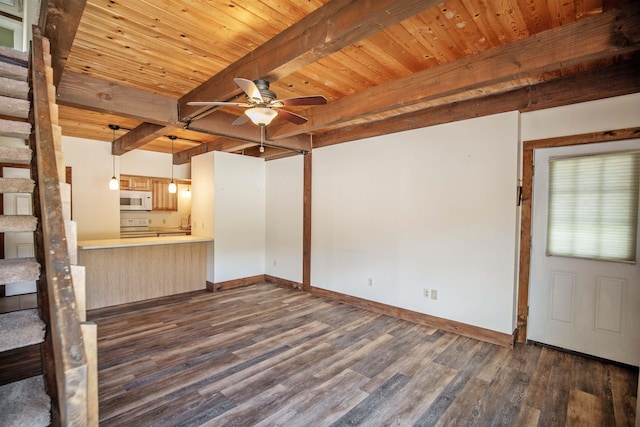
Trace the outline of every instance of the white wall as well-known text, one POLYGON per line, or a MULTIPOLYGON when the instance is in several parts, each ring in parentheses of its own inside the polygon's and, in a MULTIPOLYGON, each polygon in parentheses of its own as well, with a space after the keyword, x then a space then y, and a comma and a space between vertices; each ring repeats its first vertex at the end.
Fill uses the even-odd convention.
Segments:
POLYGON ((410 131, 314 150, 313 155, 312 285, 350 295, 510 334, 514 328, 513 320, 515 283, 517 154, 518 140, 518 112, 512 112, 493 116, 410 131), (438 290, 437 301, 424 298, 424 288, 438 290))
POLYGON ((215 192, 214 229, 215 283, 262 274, 265 272, 265 163, 264 159, 221 152, 215 152, 215 192))
MULTIPOLYGON (((115 238, 119 237, 119 192, 109 190, 108 184, 112 174, 111 143, 68 137, 62 137, 62 143, 67 165, 72 167, 72 218, 77 222, 78 240, 102 239, 115 238)), ((118 164, 116 159, 116 173, 118 164)))
POLYGON ((300 283, 302 282, 303 225, 303 182, 304 162, 303 155, 266 162, 266 260, 265 273, 280 278, 300 283))
MULTIPOLYGON (((66 157, 67 166, 72 167, 72 215, 78 226, 78 240, 85 240, 115 238, 119 237, 120 220, 119 201, 119 192, 109 190, 108 184, 113 172, 113 159, 111 155, 111 143, 87 139, 63 136, 62 141, 62 149, 66 157)), ((171 155, 141 150, 136 150, 115 158, 116 177, 121 173, 169 178, 171 175, 171 155)), ((178 226, 181 218, 181 214, 146 212, 142 216, 152 218, 152 225, 163 226, 178 226)), ((190 165, 174 165, 174 178, 190 179, 190 165)))
POLYGON ((213 264, 209 263, 207 280, 216 283, 264 274, 265 269, 265 163, 263 159, 220 152, 210 152, 192 158, 192 193, 192 234, 214 238, 213 253, 213 264))
POLYGON ((571 105, 521 114, 521 124, 522 128, 521 135, 523 141, 611 130, 640 126, 640 93, 571 105))

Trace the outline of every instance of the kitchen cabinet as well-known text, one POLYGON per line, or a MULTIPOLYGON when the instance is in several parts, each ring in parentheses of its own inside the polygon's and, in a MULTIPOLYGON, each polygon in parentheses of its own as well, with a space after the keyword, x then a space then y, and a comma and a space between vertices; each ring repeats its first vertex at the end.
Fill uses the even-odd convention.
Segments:
POLYGON ((120 189, 124 190, 151 191, 151 178, 142 176, 120 175, 120 189))
POLYGON ((153 178, 151 181, 151 186, 153 194, 152 201, 152 211, 178 211, 178 200, 177 193, 169 193, 168 188, 171 181, 170 179, 161 179, 153 178))

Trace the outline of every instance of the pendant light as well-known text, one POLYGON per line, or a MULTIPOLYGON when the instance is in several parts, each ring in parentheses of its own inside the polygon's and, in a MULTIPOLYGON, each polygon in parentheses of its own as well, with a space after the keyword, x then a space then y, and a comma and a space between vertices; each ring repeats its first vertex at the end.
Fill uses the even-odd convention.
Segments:
POLYGON ((171 181, 168 187, 169 194, 170 193, 176 193, 177 191, 177 186, 174 181, 173 178, 173 159, 174 145, 174 141, 177 137, 173 135, 168 136, 168 137, 171 141, 171 155, 172 153, 171 162, 171 181))
POLYGON ((118 190, 119 188, 119 182, 115 175, 115 155, 113 155, 113 148, 115 141, 116 137, 115 133, 119 128, 119 126, 111 124, 107 125, 113 132, 112 147, 112 153, 113 171, 113 175, 109 183, 109 189, 112 190, 118 190))

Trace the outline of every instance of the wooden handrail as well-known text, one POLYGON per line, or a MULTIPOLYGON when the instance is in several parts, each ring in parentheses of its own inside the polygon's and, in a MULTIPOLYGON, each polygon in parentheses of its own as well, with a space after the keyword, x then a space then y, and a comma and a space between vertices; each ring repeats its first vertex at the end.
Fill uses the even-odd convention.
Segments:
POLYGON ((40 228, 36 235, 39 247, 37 256, 41 264, 42 271, 39 286, 48 300, 41 309, 48 318, 50 349, 45 342, 44 369, 48 384, 55 376, 55 390, 47 389, 52 398, 53 425, 71 426, 76 425, 87 425, 87 358, 84 347, 80 320, 77 312, 64 221, 52 124, 43 38, 38 27, 34 27, 31 60, 32 116, 34 128, 31 143, 35 158, 34 177, 36 181, 35 205, 40 212, 40 228))

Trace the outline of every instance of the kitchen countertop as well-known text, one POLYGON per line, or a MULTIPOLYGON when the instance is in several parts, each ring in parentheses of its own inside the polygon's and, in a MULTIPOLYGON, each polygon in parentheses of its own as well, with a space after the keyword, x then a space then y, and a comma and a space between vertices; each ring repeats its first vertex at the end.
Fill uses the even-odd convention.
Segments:
POLYGON ((135 238, 126 238, 112 239, 94 240, 78 241, 78 248, 83 250, 94 249, 117 248, 141 246, 176 244, 206 242, 213 241, 214 238, 194 236, 193 235, 187 236, 180 236, 145 237, 135 238))

